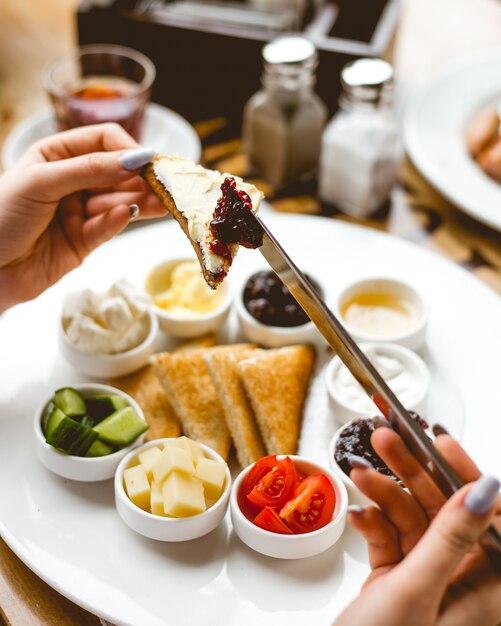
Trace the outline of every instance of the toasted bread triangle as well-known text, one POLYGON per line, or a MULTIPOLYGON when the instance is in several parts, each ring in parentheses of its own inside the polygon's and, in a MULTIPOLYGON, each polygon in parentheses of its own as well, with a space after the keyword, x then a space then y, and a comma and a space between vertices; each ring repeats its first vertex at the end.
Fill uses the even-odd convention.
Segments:
POLYGON ((156 374, 165 389, 180 420, 185 434, 197 441, 206 444, 220 454, 224 459, 228 458, 231 442, 230 434, 226 422, 221 404, 206 363, 204 357, 207 352, 237 352, 241 349, 249 350, 250 344, 239 344, 175 353, 160 353, 153 356, 152 361, 156 374))
POLYGON ((242 350, 238 353, 229 353, 210 351, 206 354, 205 358, 222 406, 227 424, 235 446, 239 464, 244 467, 258 460, 266 454, 264 445, 251 408, 248 401, 239 373, 238 362, 260 351, 256 350, 242 350))
POLYGON ((264 351, 241 361, 237 365, 248 397, 256 418, 268 454, 295 454, 297 449, 304 402, 313 368, 315 356, 312 348, 304 345, 298 345, 264 351))

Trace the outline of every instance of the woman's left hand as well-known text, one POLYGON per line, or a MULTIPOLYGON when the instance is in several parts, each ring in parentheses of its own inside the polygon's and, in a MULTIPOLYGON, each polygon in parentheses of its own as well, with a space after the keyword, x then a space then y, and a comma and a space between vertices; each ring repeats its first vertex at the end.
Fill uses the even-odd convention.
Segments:
POLYGON ((32 146, 14 167, 0 177, 0 312, 13 305, 35 297, 80 263, 91 251, 123 230, 131 220, 138 216, 139 206, 141 219, 165 215, 165 209, 139 174, 139 169, 153 158, 154 151, 139 146, 118 124, 102 124, 74 129, 43 139, 32 146))

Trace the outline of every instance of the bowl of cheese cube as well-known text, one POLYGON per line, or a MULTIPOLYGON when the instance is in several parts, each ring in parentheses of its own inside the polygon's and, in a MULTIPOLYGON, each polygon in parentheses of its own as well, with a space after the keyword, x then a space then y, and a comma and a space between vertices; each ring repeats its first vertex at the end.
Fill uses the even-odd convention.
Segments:
POLYGON ((227 464, 222 457, 209 447, 183 436, 176 438, 168 438, 153 440, 135 449, 120 462, 115 475, 115 503, 120 517, 133 530, 147 537, 161 541, 176 542, 191 540, 211 532, 223 520, 228 504, 231 487, 231 475, 227 464))

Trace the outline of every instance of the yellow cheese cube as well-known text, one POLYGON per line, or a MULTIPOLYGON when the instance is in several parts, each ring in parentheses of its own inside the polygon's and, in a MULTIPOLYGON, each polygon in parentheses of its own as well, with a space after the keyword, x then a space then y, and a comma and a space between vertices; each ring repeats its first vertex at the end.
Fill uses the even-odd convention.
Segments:
POLYGON ((150 485, 146 473, 141 465, 137 465, 124 471, 124 479, 126 491, 128 496, 133 503, 141 509, 148 510, 150 506, 150 485))
POLYGON ((198 461, 198 460, 205 457, 203 450, 199 444, 193 440, 185 436, 181 436, 168 443, 185 450, 190 454, 193 460, 195 467, 198 461))
POLYGON ((153 481, 151 484, 151 513, 156 515, 165 516, 164 508, 164 504, 161 485, 153 481))
POLYGON ((192 476, 194 472, 194 467, 192 459, 189 453, 182 449, 175 446, 166 446, 164 449, 152 465, 152 472, 154 480, 159 483, 166 479, 172 471, 184 472, 192 476))
POLYGON ((195 477, 199 478, 202 482, 206 499, 213 502, 219 498, 222 492, 225 479, 225 464, 218 461, 206 458, 204 458, 199 460, 196 468, 195 477))
POLYGON ((203 485, 198 479, 179 472, 172 472, 166 479, 162 487, 162 492, 164 504, 164 510, 165 514, 177 517, 186 517, 198 514, 206 510, 203 485))
POLYGON ((139 459, 141 465, 144 469, 151 484, 152 478, 152 467, 154 463, 158 457, 161 453, 161 449, 155 446, 149 448, 143 452, 138 455, 139 459))

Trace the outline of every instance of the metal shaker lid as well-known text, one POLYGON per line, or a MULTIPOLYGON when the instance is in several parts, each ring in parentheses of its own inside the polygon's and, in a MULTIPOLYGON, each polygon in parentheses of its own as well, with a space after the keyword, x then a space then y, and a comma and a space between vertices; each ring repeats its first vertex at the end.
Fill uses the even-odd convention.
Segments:
POLYGON ((312 70, 316 67, 318 60, 318 55, 315 45, 310 40, 303 36, 299 35, 285 35, 277 38, 265 45, 262 51, 262 55, 267 69, 289 70, 293 73, 307 68, 312 70))
POLYGON ((345 65, 341 72, 341 82, 345 96, 348 100, 375 106, 389 102, 393 88, 394 75, 392 66, 387 62, 381 59, 373 58, 362 58, 349 63, 345 65))

